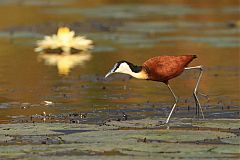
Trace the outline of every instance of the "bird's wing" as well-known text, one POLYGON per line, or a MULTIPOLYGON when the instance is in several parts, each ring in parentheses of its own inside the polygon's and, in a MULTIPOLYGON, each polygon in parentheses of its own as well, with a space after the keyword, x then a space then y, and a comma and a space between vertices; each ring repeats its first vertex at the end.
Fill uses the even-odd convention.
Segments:
POLYGON ((162 56, 154 57, 144 62, 143 66, 146 68, 149 75, 150 78, 151 76, 151 79, 161 81, 165 81, 177 76, 182 73, 185 67, 192 61, 194 57, 191 55, 182 56, 162 56))

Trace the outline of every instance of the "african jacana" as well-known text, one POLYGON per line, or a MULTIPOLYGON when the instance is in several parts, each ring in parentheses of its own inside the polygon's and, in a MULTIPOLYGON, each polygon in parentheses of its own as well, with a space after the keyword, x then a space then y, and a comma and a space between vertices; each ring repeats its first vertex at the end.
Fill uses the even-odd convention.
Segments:
POLYGON ((142 79, 156 81, 165 83, 168 87, 172 94, 175 100, 175 102, 171 110, 165 123, 168 123, 173 112, 178 101, 178 99, 171 88, 168 82, 171 79, 180 75, 184 70, 198 69, 201 71, 200 72, 193 94, 195 100, 196 106, 196 114, 199 114, 199 109, 200 107, 201 111, 203 118, 204 118, 203 112, 199 101, 197 95, 197 90, 203 71, 202 66, 188 67, 187 67, 190 62, 195 58, 198 56, 194 55, 183 55, 181 56, 160 56, 154 57, 144 62, 142 66, 138 66, 126 61, 121 61, 117 62, 111 70, 106 74, 105 78, 114 73, 122 73, 130 75, 138 79, 142 79))

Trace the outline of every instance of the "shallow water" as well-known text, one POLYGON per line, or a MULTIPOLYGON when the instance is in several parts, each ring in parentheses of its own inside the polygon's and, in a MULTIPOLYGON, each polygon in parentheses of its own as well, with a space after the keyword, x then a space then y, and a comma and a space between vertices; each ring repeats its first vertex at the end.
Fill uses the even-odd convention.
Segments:
MULTIPOLYGON (((44 111, 47 117, 46 121, 95 122, 99 123, 109 118, 120 119, 126 115, 130 119, 138 119, 155 116, 163 118, 169 113, 173 100, 166 86, 161 83, 137 80, 123 75, 117 75, 105 80, 104 76, 115 63, 120 60, 127 60, 136 64, 140 64, 150 57, 161 55, 197 54, 199 58, 192 62, 190 66, 199 65, 204 65, 204 74, 200 86, 200 92, 210 95, 208 99, 199 95, 207 118, 239 118, 240 94, 239 72, 240 68, 239 61, 240 56, 239 49, 239 19, 240 11, 237 7, 238 1, 208 1, 194 2, 190 1, 182 2, 173 0, 168 3, 153 1, 123 1, 115 3, 117 1, 68 1, 64 0, 58 1, 19 0, 9 2, 4 0, 0 2, 0 117, 0 123, 21 122, 42 121, 44 111), (34 52, 35 42, 45 35, 50 35, 56 32, 58 26, 68 26, 78 34, 86 36, 95 42, 95 47, 91 52, 84 55, 73 57, 56 57, 48 56, 42 57, 34 52), (67 61, 68 66, 60 67, 58 61, 67 61), (46 105, 43 101, 52 101, 54 105, 46 105), (78 114, 74 119, 73 113, 78 114)), ((190 71, 169 82, 181 100, 173 117, 195 117, 195 110, 192 95, 193 88, 198 74, 190 71)))

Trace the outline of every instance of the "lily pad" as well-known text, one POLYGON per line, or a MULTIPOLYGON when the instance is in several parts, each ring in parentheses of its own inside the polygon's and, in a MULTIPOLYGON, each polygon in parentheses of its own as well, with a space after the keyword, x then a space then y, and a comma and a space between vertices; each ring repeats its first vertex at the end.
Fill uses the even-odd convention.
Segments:
POLYGON ((160 42, 169 41, 190 41, 200 43, 206 43, 212 46, 219 47, 235 47, 239 46, 239 38, 235 37, 192 37, 179 36, 177 37, 162 37, 158 38, 159 43, 160 42))
POLYGON ((221 139, 221 141, 229 144, 235 144, 240 145, 240 136, 234 136, 232 137, 221 139))
POLYGON ((232 13, 237 14, 238 13, 239 15, 240 11, 239 7, 235 6, 234 7, 232 6, 233 7, 228 7, 222 8, 222 10, 221 11, 225 13, 234 14, 232 13))
POLYGON ((10 0, 12 1, 5 0, 1 0, 0 3, 0 5, 18 4, 19 4, 19 3, 23 5, 36 6, 54 5, 60 5, 71 2, 72 1, 74 0, 57 0, 59 1, 51 0, 40 0, 42 1, 38 0, 10 0))
POLYGON ((93 8, 61 8, 48 10, 46 11, 47 13, 56 14, 79 14, 94 17, 115 18, 120 18, 129 19, 147 16, 167 15, 172 16, 176 16, 190 14, 206 14, 211 12, 211 10, 209 9, 195 8, 189 6, 179 5, 162 5, 158 4, 154 5, 136 5, 128 4, 130 5, 125 4, 127 5, 110 5, 100 6, 93 8))
POLYGON ((152 33, 161 32, 159 33, 163 32, 165 33, 166 32, 171 32, 176 31, 176 26, 175 26, 171 23, 155 22, 130 22, 132 23, 128 23, 118 29, 120 31, 126 31, 130 32, 128 31, 135 32, 145 32, 149 33, 148 32, 152 33))
MULTIPOLYGON (((60 135, 63 133, 57 131, 60 130, 67 130, 65 131, 72 130, 79 130, 79 132, 82 130, 96 130, 96 129, 101 126, 94 125, 90 125, 84 124, 80 125, 74 124, 54 123, 37 123, 33 124, 29 123, 24 123, 20 124, 0 124, 0 134, 5 135, 3 134, 12 135, 60 135)), ((101 129, 104 129, 106 127, 101 127, 101 129)), ((107 127, 110 128, 115 128, 113 127, 107 127)))
POLYGON ((203 121, 193 122, 193 126, 204 127, 215 128, 230 129, 239 129, 240 127, 240 120, 238 119, 212 119, 214 120, 208 119, 210 120, 203 121))
POLYGON ((0 32, 0 38, 34 38, 38 39, 36 38, 41 38, 42 36, 41 34, 33 32, 21 31, 17 31, 15 32, 0 32))
MULTIPOLYGON (((87 159, 99 156, 104 159, 129 159, 129 157, 133 157, 137 159, 156 159, 160 156, 166 159, 172 159, 172 157, 189 159, 196 158, 216 158, 220 157, 233 158, 238 151, 236 145, 224 144, 207 144, 209 145, 194 143, 198 141, 204 141, 205 139, 220 140, 226 139, 229 137, 234 137, 235 135, 231 133, 216 131, 187 130, 179 128, 178 130, 170 129, 138 129, 134 128, 122 129, 118 126, 112 126, 107 124, 103 126, 100 126, 92 124, 76 124, 54 123, 38 123, 36 124, 1 124, 0 127, 1 138, 4 139, 3 134, 8 134, 16 140, 18 145, 11 143, 3 143, 6 145, 0 147, 0 156, 4 158, 39 159, 37 158, 56 159, 63 159, 67 157, 71 159, 87 159), (38 143, 40 141, 47 137, 53 141, 50 143, 38 143), (19 137, 21 141, 17 141, 19 137), (57 143, 54 142, 55 139, 57 143)), ((155 120, 135 120, 133 121, 123 121, 123 123, 128 122, 126 123, 138 124, 143 127, 149 124, 155 125, 157 121, 155 120)), ((13 142, 13 138, 9 141, 13 142)))
MULTIPOLYGON (((160 131, 156 131, 146 132, 146 139, 154 140, 158 141, 158 140, 162 141, 173 142, 191 142, 202 141, 206 139, 214 139, 223 138, 231 136, 234 136, 234 134, 221 132, 209 131, 200 131, 182 130, 158 130, 160 131)), ((135 135, 133 136, 136 138, 140 138, 143 136, 135 135)))
POLYGON ((13 139, 14 138, 6 135, 0 135, 0 143, 2 143, 13 139))
POLYGON ((205 34, 216 35, 235 35, 239 33, 239 29, 237 28, 234 28, 230 29, 225 29, 211 30, 204 31, 205 34))
MULTIPOLYGON (((181 29, 200 29, 204 31, 207 29, 209 29, 213 28, 215 29, 213 30, 217 32, 216 28, 221 28, 226 26, 226 24, 225 23, 215 22, 186 22, 180 21, 170 22, 160 21, 154 22, 156 21, 151 22, 130 22, 125 24, 117 29, 118 31, 122 31, 129 32, 129 31, 134 32, 156 33, 160 33, 175 32, 181 29)), ((195 31, 199 32, 199 30, 195 30, 195 31)), ((227 29, 230 30, 232 29, 227 29)))
POLYGON ((150 38, 143 34, 135 34, 117 33, 111 33, 107 34, 103 33, 89 33, 88 36, 92 39, 96 41, 104 41, 105 43, 112 44, 122 45, 122 47, 131 48, 137 48, 135 47, 142 48, 149 47, 153 46, 153 45, 158 43, 157 39, 150 38))
POLYGON ((214 152, 219 153, 230 154, 234 154, 232 153, 236 154, 240 154, 240 151, 239 146, 229 145, 228 147, 222 146, 217 147, 211 151, 214 152))
POLYGON ((112 144, 113 142, 112 141, 119 144, 123 143, 127 143, 123 141, 125 141, 132 142, 138 139, 145 138, 148 140, 154 141, 173 142, 190 142, 201 141, 207 139, 212 139, 225 138, 230 136, 234 136, 234 134, 230 133, 211 131, 200 131, 178 130, 126 130, 112 131, 108 130, 106 131, 95 131, 87 133, 75 133, 70 135, 66 135, 62 136, 62 139, 67 142, 90 143, 108 143, 112 144))
POLYGON ((97 46, 93 48, 92 52, 111 52, 116 51, 116 48, 115 48, 111 46, 103 45, 105 46, 97 46))

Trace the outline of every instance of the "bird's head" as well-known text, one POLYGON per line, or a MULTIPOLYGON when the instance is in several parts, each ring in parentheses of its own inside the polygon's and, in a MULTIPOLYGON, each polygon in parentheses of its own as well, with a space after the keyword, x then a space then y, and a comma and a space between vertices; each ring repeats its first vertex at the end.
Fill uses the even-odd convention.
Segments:
POLYGON ((120 61, 116 63, 110 71, 106 74, 105 78, 106 78, 112 74, 115 73, 120 73, 127 74, 139 79, 147 79, 147 77, 145 76, 147 76, 145 72, 143 72, 142 68, 143 68, 142 66, 138 66, 126 61, 120 61))

